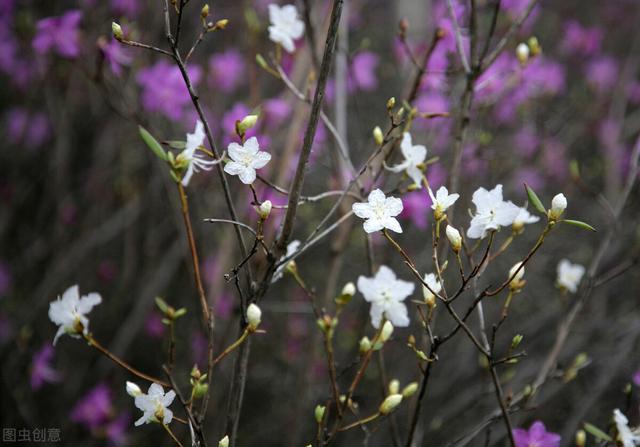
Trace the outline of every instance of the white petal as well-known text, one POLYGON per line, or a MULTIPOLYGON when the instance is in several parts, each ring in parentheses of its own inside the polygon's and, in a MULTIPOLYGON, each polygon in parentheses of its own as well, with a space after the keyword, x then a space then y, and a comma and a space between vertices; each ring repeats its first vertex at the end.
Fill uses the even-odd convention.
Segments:
POLYGON ((472 219, 471 224, 467 231, 467 237, 474 239, 483 238, 485 233, 485 225, 484 225, 480 223, 474 223, 472 219))
POLYGON ((395 272, 392 269, 385 265, 381 265, 376 273, 375 278, 377 284, 387 286, 395 282, 397 279, 395 272))
POLYGON ((258 153, 260 148, 259 145, 257 138, 254 136, 248 139, 244 144, 244 148, 246 153, 254 155, 258 153))
POLYGON ((163 419, 163 424, 166 425, 167 425, 172 421, 173 417, 173 412, 169 409, 165 408, 163 414, 164 412, 163 419))
POLYGON ((393 197, 386 198, 384 206, 386 214, 392 217, 396 216, 402 212, 403 208, 403 204, 401 199, 393 197))
POLYGON ((77 308, 78 312, 82 314, 86 314, 90 312, 92 308, 102 302, 101 296, 97 293, 94 292, 84 296, 79 300, 79 303, 77 308))
POLYGON ((365 219, 369 218, 373 216, 373 213, 371 207, 368 203, 355 203, 352 205, 352 209, 355 215, 358 217, 365 219))
POLYGON ((422 178, 423 174, 421 170, 416 166, 412 165, 407 168, 407 173, 412 180, 419 188, 420 190, 422 187, 422 178))
POLYGON ((231 175, 239 175, 242 171, 246 169, 245 166, 240 163, 233 161, 227 163, 224 168, 225 172, 231 175))
POLYGON ((263 151, 259 151, 255 156, 255 157, 252 162, 251 165, 254 169, 259 169, 263 167, 271 160, 271 155, 268 153, 263 151))
POLYGON ((397 301, 403 301, 414 292, 415 288, 415 284, 414 283, 402 280, 396 280, 392 289, 391 290, 392 297, 397 301))
POLYGON ((227 148, 227 152, 230 158, 235 161, 239 161, 246 153, 244 147, 239 144, 235 142, 231 142, 228 146, 227 148))
POLYGON ((357 282, 357 287, 358 291, 362 294, 365 300, 371 302, 377 300, 378 296, 378 290, 375 282, 373 278, 368 278, 363 276, 359 276, 357 282))
POLYGON ((256 177, 256 170, 250 167, 246 167, 248 168, 244 168, 239 174, 239 177, 242 183, 247 184, 251 184, 255 181, 256 177))
POLYGON ((401 302, 393 302, 389 304, 385 312, 386 317, 388 318, 395 327, 405 327, 409 326, 410 322, 408 315, 408 311, 406 305, 401 302))
POLYGON ((184 187, 187 187, 194 172, 194 163, 190 162, 187 169, 183 175, 181 182, 184 187))
POLYGON ((382 317, 383 311, 384 311, 383 307, 374 303, 371 305, 370 312, 370 316, 373 327, 377 329, 379 328, 382 317))
POLYGON ((379 189, 375 189, 369 193, 367 200, 373 206, 378 205, 382 205, 385 201, 386 197, 384 193, 379 189))
POLYGON ((53 341, 53 345, 55 346, 59 337, 64 334, 65 334, 65 330, 64 326, 60 326, 57 331, 53 341))
POLYGON ((376 232, 381 230, 385 227, 384 226, 379 219, 373 218, 369 218, 371 219, 366 220, 363 225, 365 232, 370 233, 376 232))
POLYGON ((162 386, 156 383, 152 383, 149 388, 148 393, 147 393, 149 397, 159 397, 164 396, 164 391, 162 387, 162 386))
POLYGON ((169 407, 175 398, 176 394, 174 390, 169 390, 162 399, 161 402, 164 407, 169 407))
POLYGON ((388 229, 397 233, 402 233, 403 231, 397 219, 396 219, 392 217, 389 217, 385 219, 383 223, 384 227, 388 229))

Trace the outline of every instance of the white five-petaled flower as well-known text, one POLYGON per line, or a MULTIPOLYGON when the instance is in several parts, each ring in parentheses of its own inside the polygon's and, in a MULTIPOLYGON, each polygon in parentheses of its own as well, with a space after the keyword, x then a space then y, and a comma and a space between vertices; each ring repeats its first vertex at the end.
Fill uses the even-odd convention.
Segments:
POLYGON ((252 184, 256 178, 256 170, 264 167, 270 160, 272 156, 268 153, 260 150, 259 144, 256 137, 251 137, 242 145, 234 142, 230 143, 227 150, 228 154, 232 161, 228 162, 224 167, 224 171, 231 175, 238 175, 242 183, 247 184, 252 184))
POLYGON ((527 209, 523 207, 521 207, 513 222, 514 229, 522 229, 525 224, 529 224, 537 222, 541 219, 537 216, 530 214, 527 209))
POLYGON ((383 316, 391 322, 394 326, 401 327, 405 327, 409 325, 408 311, 406 305, 402 302, 414 292, 415 285, 410 282, 398 279, 393 271, 389 268, 383 265, 379 269, 375 276, 371 278, 360 276, 357 281, 357 288, 367 301, 371 303, 370 315, 372 324, 375 328, 379 327, 383 316))
POLYGON ((396 173, 405 171, 407 174, 420 189, 422 186, 422 171, 418 165, 422 164, 425 162, 427 151, 426 147, 422 145, 413 145, 410 133, 404 132, 400 147, 404 160, 399 164, 392 167, 388 167, 389 170, 396 173))
POLYGON ((54 338, 53 343, 55 345, 59 337, 66 333, 75 338, 79 338, 81 333, 88 334, 89 321, 86 315, 90 312, 93 307, 101 303, 101 296, 97 293, 91 293, 81 297, 79 293, 79 289, 78 285, 74 285, 66 290, 61 297, 50 303, 48 314, 51 321, 60 326, 54 338))
POLYGON ((426 285, 423 284, 422 287, 423 295, 425 302, 432 302, 435 298, 434 293, 438 294, 442 289, 441 283, 438 280, 435 274, 429 273, 430 274, 425 274, 423 280, 426 285))
POLYGON ((290 53, 294 52, 295 48, 294 40, 302 37, 305 27, 304 23, 298 17, 298 13, 297 8, 293 5, 289 4, 281 7, 275 4, 271 4, 268 6, 271 25, 268 29, 270 40, 282 46, 286 51, 290 53))
POLYGON ((467 231, 467 236, 474 239, 487 237, 486 236, 490 230, 496 230, 503 226, 512 225, 515 219, 520 212, 520 208, 511 202, 504 202, 502 192, 502 185, 498 184, 495 188, 488 192, 485 188, 479 188, 473 193, 472 201, 476 206, 476 212, 467 231))
POLYGON ((574 293, 576 292, 579 284, 585 272, 585 267, 578 264, 572 264, 568 259, 562 259, 557 266, 557 284, 562 288, 574 293))
MULTIPOLYGON (((285 259, 292 255, 299 249, 301 243, 299 240, 295 240, 291 242, 287 245, 286 254, 281 257, 279 261, 280 262, 285 259)), ((282 278, 284 269, 286 268, 287 264, 282 264, 277 268, 272 277, 271 283, 275 283, 277 281, 282 278)))
POLYGON ((402 233, 402 229, 398 221, 395 217, 401 213, 403 209, 403 204, 401 199, 393 197, 386 197, 384 193, 379 189, 375 189, 368 195, 368 203, 354 203, 351 208, 358 217, 365 219, 363 227, 366 232, 370 233, 382 230, 386 228, 397 233, 402 233))
POLYGON ((143 411, 143 416, 135 422, 134 426, 138 426, 152 422, 157 422, 168 425, 173 418, 173 412, 168 408, 173 401, 176 395, 175 391, 171 390, 165 394, 164 390, 161 385, 154 383, 149 388, 147 394, 142 393, 135 396, 135 406, 143 411))
POLYGON ((640 444, 640 435, 639 435, 631 430, 628 425, 628 419, 619 409, 615 409, 613 413, 614 413, 614 421, 616 426, 617 434, 617 441, 619 441, 623 447, 633 447, 640 444))
POLYGON ((215 160, 206 160, 201 154, 197 152, 198 148, 203 145, 204 140, 206 136, 203 123, 199 120, 197 120, 195 130, 192 134, 187 133, 187 139, 185 148, 176 158, 177 164, 186 164, 186 170, 183 175, 181 183, 186 187, 190 181, 191 177, 200 170, 209 171, 216 162, 215 160))
POLYGON ((449 194, 448 190, 445 186, 441 186, 436 192, 435 196, 430 188, 428 188, 428 192, 431 198, 432 202, 431 208, 434 210, 434 216, 436 220, 440 220, 446 210, 456 202, 460 195, 456 193, 452 194, 449 194))

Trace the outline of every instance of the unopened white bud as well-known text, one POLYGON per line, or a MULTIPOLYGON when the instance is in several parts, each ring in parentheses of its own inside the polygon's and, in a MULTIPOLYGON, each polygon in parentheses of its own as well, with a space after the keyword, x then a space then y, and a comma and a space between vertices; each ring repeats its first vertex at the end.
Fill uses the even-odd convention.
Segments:
POLYGON ((390 337, 393 332, 394 328, 393 324, 390 321, 386 320, 383 326, 379 337, 379 341, 383 343, 387 341, 390 337))
POLYGON ((224 435, 226 436, 224 437, 219 441, 218 446, 219 447, 228 447, 229 445, 229 439, 228 435, 224 435))
POLYGON ((361 353, 365 353, 369 351, 371 348, 371 342, 369 338, 365 336, 360 340, 359 345, 359 349, 361 353))
POLYGON ((551 219, 558 219, 563 213, 567 206, 567 200, 564 194, 560 193, 553 197, 551 205, 551 209, 549 215, 551 219))
POLYGON ((375 141, 377 145, 382 145, 384 138, 383 132, 379 126, 377 126, 373 129, 373 133, 374 141, 375 141))
POLYGON ((446 235, 451 245, 452 249, 456 252, 460 251, 462 244, 462 238, 460 232, 455 228, 447 224, 446 231, 446 235))
POLYGON ((261 203, 257 210, 259 215, 261 219, 266 220, 269 216, 272 209, 272 202, 269 200, 267 200, 261 203))
POLYGON ((253 127, 254 127, 257 122, 258 116, 256 115, 248 115, 243 118, 243 119, 238 122, 237 121, 236 129, 238 134, 242 134, 246 133, 247 130, 253 127))
POLYGON ((126 384, 126 391, 130 396, 135 397, 136 397, 142 394, 142 392, 139 386, 133 382, 127 381, 126 384))
POLYGON ((344 286, 341 293, 343 295, 353 296, 356 292, 356 288, 353 282, 349 282, 344 285, 344 286))
POLYGON ((391 380, 388 387, 389 393, 391 395, 400 393, 399 392, 400 384, 399 380, 395 379, 391 380))
POLYGON ((404 397, 400 394, 392 394, 386 398, 380 406, 379 409, 380 414, 386 415, 392 412, 401 402, 404 397))
POLYGON ((530 55, 530 51, 529 46, 525 43, 521 43, 517 46, 516 51, 516 55, 518 59, 521 64, 525 64, 528 60, 530 55))
POLYGON ((255 330, 261 322, 261 310, 256 304, 252 303, 247 308, 246 316, 249 327, 251 330, 255 330))
POLYGON ((121 27, 118 23, 114 22, 112 22, 112 33, 114 38, 119 41, 123 39, 123 31, 121 27))
POLYGON ((509 271, 509 278, 512 278, 510 282, 510 289, 515 290, 521 289, 524 285, 522 278, 523 279, 525 272, 524 266, 521 268, 522 262, 517 262, 509 271))
POLYGON ((413 395, 417 392, 419 386, 417 382, 413 382, 409 384, 402 390, 402 393, 401 393, 404 398, 407 398, 413 395))
POLYGON ((326 407, 321 405, 317 405, 314 412, 315 419, 318 424, 322 422, 325 413, 326 407))

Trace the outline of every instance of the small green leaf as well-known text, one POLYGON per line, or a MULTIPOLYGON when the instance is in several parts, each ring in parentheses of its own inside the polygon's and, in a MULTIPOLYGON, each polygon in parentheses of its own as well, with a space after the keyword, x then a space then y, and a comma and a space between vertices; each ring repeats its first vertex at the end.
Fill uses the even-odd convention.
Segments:
POLYGON ((585 229, 595 232, 597 231, 595 228, 588 224, 584 222, 575 220, 564 219, 562 222, 585 229))
POLYGON ((152 150, 157 157, 164 161, 167 161, 167 154, 163 149, 158 141, 145 129, 141 126, 139 126, 139 131, 142 138, 150 149, 152 150))
POLYGON ((527 193, 529 202, 541 213, 546 214, 546 211, 542 203, 536 193, 525 183, 524 185, 527 193))
POLYGON ((611 442, 614 440, 606 433, 597 427, 589 423, 585 422, 584 425, 585 430, 589 433, 595 437, 600 440, 611 442))
POLYGON ((256 61, 259 66, 264 69, 267 70, 270 68, 267 63, 263 56, 260 54, 256 54, 256 61))
POLYGON ((175 140, 169 140, 171 141, 166 141, 166 145, 167 143, 171 148, 179 150, 181 150, 185 149, 186 145, 186 143, 185 141, 175 140))
POLYGON ((156 297, 155 300, 157 306, 162 313, 166 314, 168 310, 168 306, 166 302, 160 297, 156 297))
POLYGON ((186 314, 187 312, 186 308, 181 308, 177 310, 174 315, 174 318, 178 318, 186 314))

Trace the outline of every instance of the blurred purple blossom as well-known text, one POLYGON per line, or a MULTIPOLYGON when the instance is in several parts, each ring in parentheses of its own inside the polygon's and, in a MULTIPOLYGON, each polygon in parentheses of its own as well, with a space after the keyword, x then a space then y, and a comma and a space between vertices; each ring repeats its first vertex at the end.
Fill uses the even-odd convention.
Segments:
POLYGON ((418 229, 423 230, 427 228, 429 210, 432 203, 427 191, 425 188, 405 194, 402 199, 403 201, 403 209, 400 215, 401 220, 402 219, 410 220, 418 229))
POLYGON ((209 60, 209 68, 211 75, 209 78, 209 83, 213 90, 228 93, 232 92, 246 81, 246 66, 244 58, 240 52, 236 49, 229 49, 224 52, 213 54, 209 60))
POLYGON ((112 414, 112 396, 109 388, 105 383, 101 383, 88 391, 85 396, 80 399, 73 408, 70 415, 72 421, 82 425, 91 430, 98 428, 107 422, 112 414))
POLYGON ((162 317, 157 311, 153 311, 148 314, 144 324, 144 328, 145 332, 149 337, 159 339, 163 337, 166 330, 166 326, 162 322, 162 317))
POLYGON ((589 83, 600 93, 608 93, 618 79, 618 64, 614 58, 609 56, 599 56, 590 61, 585 68, 585 75, 589 83))
POLYGON ((584 56, 592 56, 600 51, 601 44, 603 37, 602 29, 595 27, 588 28, 584 27, 578 22, 574 20, 570 20, 564 24, 564 35, 561 47, 566 53, 584 56))
POLYGON ((49 342, 33 355, 30 374, 30 383, 32 390, 38 390, 46 383, 54 383, 61 380, 61 375, 58 371, 54 370, 51 364, 55 352, 53 346, 49 342))
POLYGON ((285 122, 291 116, 292 110, 291 104, 286 100, 279 98, 272 98, 264 102, 264 114, 265 126, 275 129, 285 122))
POLYGON ((60 16, 50 17, 38 21, 36 27, 36 34, 32 42, 32 46, 37 53, 42 55, 54 50, 59 55, 66 58, 75 58, 79 56, 80 52, 80 34, 79 27, 82 16, 82 11, 78 10, 70 10, 60 16))
POLYGON ((352 61, 350 73, 350 79, 353 88, 365 91, 370 91, 376 88, 378 83, 375 71, 379 63, 379 57, 375 53, 368 51, 361 51, 354 56, 352 61))
POLYGON ((43 112, 31 112, 24 108, 20 107, 16 107, 9 110, 7 114, 7 134, 9 143, 16 145, 21 145, 29 149, 37 148, 47 141, 51 136, 51 126, 48 118, 43 112))
MULTIPOLYGON (((162 60, 153 65, 143 69, 139 72, 136 79, 138 84, 142 87, 142 103, 144 108, 149 112, 158 112, 170 119, 176 121, 182 118, 184 113, 184 109, 191 101, 188 91, 186 87, 181 73, 178 67, 166 61, 162 60)), ((197 85, 201 79, 202 71, 199 66, 188 66, 187 70, 193 84, 197 85)))
POLYGON ((528 430, 518 428, 513 430, 513 433, 516 447, 529 447, 533 446, 540 447, 559 447, 561 439, 560 435, 547 431, 543 423, 539 421, 535 421, 528 430))
POLYGON ((223 293, 219 293, 215 300, 214 307, 216 318, 223 320, 228 320, 232 315, 234 307, 234 300, 232 294, 221 292, 223 293))
POLYGON ((129 412, 121 413, 114 419, 105 425, 104 430, 105 435, 112 445, 117 446, 123 446, 127 444, 127 438, 126 433, 129 427, 131 426, 132 418, 129 412))
POLYGON ((117 15, 121 15, 130 18, 137 16, 140 10, 140 5, 139 0, 111 0, 111 6, 113 10, 117 15))
POLYGON ((191 337, 190 344, 191 349, 190 350, 191 354, 192 362, 198 365, 207 365, 208 347, 208 342, 206 337, 202 333, 198 332, 194 332, 191 337))
POLYGON ((633 383, 637 386, 640 386, 640 369, 639 369, 633 374, 632 379, 633 383))
POLYGON ((123 66, 127 66, 131 64, 133 60, 133 56, 125 46, 113 38, 107 42, 104 38, 98 41, 98 45, 111 71, 115 76, 120 77, 123 72, 123 66))
POLYGON ((534 155, 540 142, 536 129, 531 125, 525 125, 517 131, 513 138, 516 151, 525 157, 529 158, 534 155))

